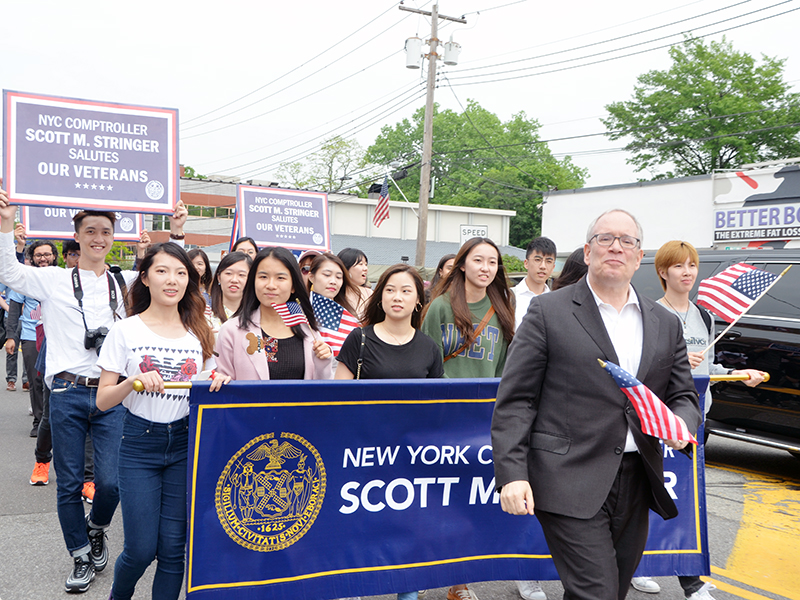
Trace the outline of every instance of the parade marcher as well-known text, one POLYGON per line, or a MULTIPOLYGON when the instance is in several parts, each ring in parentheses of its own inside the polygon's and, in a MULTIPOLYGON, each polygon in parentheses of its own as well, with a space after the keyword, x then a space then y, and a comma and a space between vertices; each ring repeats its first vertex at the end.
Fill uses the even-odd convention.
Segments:
POLYGON ((225 255, 220 262, 214 275, 210 293, 212 314, 208 319, 214 333, 217 334, 222 324, 228 320, 238 309, 241 303, 244 287, 252 262, 251 258, 243 252, 236 251, 225 255))
MULTIPOLYGON (((467 378, 498 377, 502 375, 508 347, 514 335, 514 310, 499 249, 491 239, 476 237, 467 241, 459 250, 452 269, 433 292, 434 298, 426 310, 421 330, 435 342, 442 355, 444 375, 450 378, 467 378)), ((475 594, 462 584, 448 588, 447 600, 475 600, 475 594)))
POLYGON ((552 291, 571 285, 575 283, 585 276, 588 268, 584 260, 584 249, 581 247, 573 251, 565 261, 559 276, 553 282, 552 287, 552 291))
MULTIPOLYGON (((176 600, 180 593, 184 572, 189 414, 189 389, 165 389, 164 382, 196 380, 213 354, 214 338, 204 315, 204 302, 200 291, 198 275, 185 251, 172 243, 152 246, 140 264, 140 276, 131 285, 129 318, 115 323, 109 332, 98 359, 98 366, 102 369, 97 394, 97 408, 104 412, 123 404, 123 424, 119 458, 119 486, 124 528, 124 547, 115 564, 111 599, 129 600, 133 595, 136 584, 153 560, 158 559, 150 597, 162 600, 176 600), (135 379, 143 384, 145 390, 140 393, 132 389, 135 379)), ((211 382, 211 391, 215 391, 230 378, 219 375, 211 382)))
POLYGON ((350 279, 349 273, 341 259, 332 253, 325 253, 317 256, 310 265, 308 282, 310 290, 334 301, 352 314, 356 314, 355 308, 348 302, 348 297, 352 298, 358 291, 350 279))
MULTIPOLYGON (((714 355, 713 346, 704 355, 700 354, 714 338, 714 319, 708 312, 691 301, 689 297, 698 276, 699 256, 696 250, 690 243, 676 240, 665 243, 657 252, 655 256, 654 265, 665 294, 658 302, 681 321, 683 333, 693 374, 704 375, 748 375, 749 379, 742 381, 746 386, 755 387, 765 380, 764 372, 752 369, 728 369, 717 363, 712 362, 714 355)), ((696 576, 678 576, 679 582, 688 600, 714 600, 710 593, 716 587, 712 584, 705 583, 696 576)), ((652 593, 660 592, 659 584, 648 577, 634 577, 631 584, 637 590, 652 593)), ((704 413, 708 413, 712 401, 710 384, 705 395, 704 413)))
POLYGON ((426 303, 429 303, 434 289, 452 269, 456 256, 455 254, 446 254, 440 258, 440 259, 433 277, 425 292, 426 303))
POLYGON ((538 237, 531 241, 526 248, 526 258, 523 263, 527 273, 525 278, 512 288, 516 300, 515 313, 515 328, 519 327, 532 298, 550 291, 547 282, 554 270, 557 251, 555 243, 547 237, 538 237))
MULTIPOLYGON (((642 228, 631 214, 617 209, 600 215, 589 227, 584 252, 588 275, 577 284, 534 298, 512 345, 497 395, 492 424, 493 461, 502 510, 519 516, 536 514, 568 599, 624 600, 646 544, 650 508, 666 519, 677 515, 677 508, 663 482, 663 451, 658 439, 645 434, 630 400, 598 364, 599 359, 613 362, 634 375, 671 409, 691 433, 697 430, 701 416, 679 323, 653 301, 638 294, 629 282, 642 261, 642 228)), ((674 450, 685 450, 687 442, 682 440, 664 440, 674 450)))
MULTIPOLYGON (((6 380, 7 384, 6 391, 16 391, 17 387, 18 360, 19 352, 11 352, 6 354, 6 380)), ((2 327, 6 333, 4 343, 6 343, 9 339, 14 341, 15 348, 19 349, 20 345, 20 336, 22 323, 18 320, 16 328, 11 329, 8 323, 9 313, 9 308, 6 297, 1 306, 5 309, 4 320, 2 327)), ((14 229, 14 240, 16 244, 16 257, 18 261, 23 264, 31 264, 25 255, 26 232, 23 225, 19 222, 14 229)), ((22 368, 22 391, 28 391, 29 387, 26 370, 22 368)))
POLYGON ((249 237, 241 237, 234 244, 231 252, 243 252, 253 261, 259 250, 258 246, 253 238, 249 237))
POLYGON ((367 282, 368 276, 368 260, 365 254, 360 250, 353 248, 346 248, 338 253, 338 257, 341 259, 347 270, 351 281, 355 286, 354 290, 348 292, 348 302, 355 310, 354 314, 357 318, 362 319, 367 301, 373 292, 369 287, 367 282))
POLYGON ((258 253, 248 275, 240 308, 220 329, 217 344, 217 370, 237 380, 316 379, 331 379, 332 352, 329 346, 315 337, 317 327, 311 304, 296 261, 290 251, 281 247, 267 247, 258 253), (281 305, 296 300, 308 322, 288 327, 272 305, 281 305))
POLYGON ((308 285, 309 278, 311 271, 311 266, 315 258, 321 254, 321 252, 317 250, 307 250, 302 252, 298 259, 298 263, 304 282, 308 285))
POLYGON ((210 291, 212 284, 213 275, 211 271, 210 261, 207 255, 202 249, 197 248, 189 251, 188 254, 200 277, 200 287, 201 293, 206 303, 207 309, 206 313, 211 314, 211 300, 210 291))
POLYGON ((426 309, 422 330, 433 339, 442 350, 445 376, 453 378, 468 377, 498 377, 502 374, 508 346, 514 334, 514 311, 499 250, 489 238, 472 238, 463 245, 456 257, 453 269, 433 293, 440 292, 426 309))
MULTIPOLYGON (((339 354, 340 364, 336 372, 336 380, 366 379, 439 378, 443 376, 442 357, 438 346, 426 335, 419 331, 424 297, 424 283, 415 269, 409 265, 399 264, 388 268, 380 277, 365 310, 364 326, 351 332, 345 341, 339 354)), ((397 593, 397 600, 418 600, 418 591, 397 593)))
MULTIPOLYGON (((33 416, 33 426, 30 433, 30 437, 37 437, 40 423, 42 419, 44 406, 44 386, 42 377, 35 368, 36 361, 38 356, 36 327, 40 320, 39 300, 18 293, 11 290, 8 295, 9 305, 9 329, 16 331, 20 323, 20 342, 23 359, 23 363, 29 385, 30 403, 33 416)), ((40 268, 58 266, 58 250, 52 242, 34 241, 28 247, 27 254, 31 265, 40 268)), ((13 339, 7 339, 5 349, 10 354, 18 350, 13 339)))
MULTIPOLYGON (((45 382, 51 389, 50 416, 55 466, 57 473, 57 504, 59 520, 66 545, 73 559, 73 566, 66 580, 65 589, 69 592, 82 592, 88 589, 97 571, 103 571, 109 558, 105 530, 110 524, 119 500, 117 473, 119 442, 121 437, 122 407, 102 413, 95 410, 95 399, 100 371, 96 360, 108 331, 115 321, 125 316, 122 283, 130 283, 137 275, 133 272, 120 273, 118 278, 107 271, 105 260, 112 247, 115 217, 113 212, 81 211, 73 218, 76 239, 81 245, 79 264, 73 270, 43 269, 21 265, 15 260, 12 230, 17 207, 10 204, 5 191, 0 191, 0 281, 19 292, 40 300, 45 330, 51 349, 47 354, 45 382), (96 492, 90 513, 85 515, 81 495, 84 477, 84 451, 87 432, 91 433, 94 451, 96 492)), ((171 237, 182 239, 184 222, 188 213, 182 202, 178 202, 171 220, 171 237)))

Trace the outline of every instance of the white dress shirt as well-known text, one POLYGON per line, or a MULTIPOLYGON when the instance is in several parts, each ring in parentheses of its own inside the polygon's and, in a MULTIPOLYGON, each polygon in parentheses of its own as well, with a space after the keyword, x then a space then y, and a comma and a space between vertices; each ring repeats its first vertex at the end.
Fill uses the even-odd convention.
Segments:
MULTIPOLYGON (((520 283, 513 287, 512 290, 516 297, 515 318, 515 329, 518 329, 524 317, 528 310, 531 299, 537 296, 537 294, 530 290, 527 284, 526 277, 520 283)), ((542 294, 550 292, 550 288, 545 283, 545 288, 542 294)))
MULTIPOLYGON (((634 288, 629 283, 628 298, 621 311, 617 312, 616 308, 600 299, 590 285, 588 285, 600 312, 602 319, 619 361, 619 366, 636 377, 640 363, 643 343, 643 329, 641 308, 634 288)), ((629 427, 627 434, 625 446, 625 452, 638 451, 632 434, 629 427)))

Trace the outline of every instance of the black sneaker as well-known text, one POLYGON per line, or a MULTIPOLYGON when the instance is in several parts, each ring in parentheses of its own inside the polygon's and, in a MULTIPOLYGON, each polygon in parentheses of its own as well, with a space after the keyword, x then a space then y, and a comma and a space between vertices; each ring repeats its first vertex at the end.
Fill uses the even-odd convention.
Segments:
POLYGON ((89 526, 89 515, 87 515, 87 532, 89 540, 91 546, 90 555, 95 571, 100 572, 105 568, 108 562, 108 548, 106 543, 107 537, 103 529, 94 529, 89 526))
POLYGON ((89 554, 85 554, 78 557, 74 557, 74 565, 72 570, 66 580, 65 587, 66 592, 71 593, 79 593, 86 592, 89 588, 95 576, 95 568, 89 554))

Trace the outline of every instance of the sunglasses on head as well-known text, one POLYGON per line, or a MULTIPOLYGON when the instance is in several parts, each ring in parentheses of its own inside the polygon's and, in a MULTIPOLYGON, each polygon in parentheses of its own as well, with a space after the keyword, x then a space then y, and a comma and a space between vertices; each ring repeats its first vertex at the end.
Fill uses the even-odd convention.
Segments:
POLYGON ((303 274, 309 274, 311 270, 311 266, 309 265, 305 265, 307 266, 302 266, 300 269, 303 274))

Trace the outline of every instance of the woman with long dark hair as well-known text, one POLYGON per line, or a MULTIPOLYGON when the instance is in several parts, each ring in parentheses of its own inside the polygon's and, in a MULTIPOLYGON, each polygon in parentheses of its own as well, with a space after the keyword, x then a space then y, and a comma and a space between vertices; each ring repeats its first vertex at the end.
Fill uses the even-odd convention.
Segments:
POLYGON ((552 287, 552 291, 571 285, 577 282, 586 275, 588 268, 584 259, 584 248, 581 246, 572 252, 566 260, 559 275, 554 281, 552 287))
POLYGON ((425 314, 422 331, 429 335, 440 348, 443 356, 445 376, 450 377, 500 377, 505 361, 507 348, 514 336, 514 310, 499 249, 491 239, 475 237, 469 240, 461 247, 455 259, 453 268, 433 292, 434 297, 425 314))
MULTIPOLYGON (((131 599, 137 582, 155 558, 157 563, 151 598, 178 599, 183 579, 186 526, 186 508, 189 414, 189 389, 171 389, 166 394, 164 381, 188 381, 196 379, 213 353, 213 335, 204 316, 204 303, 199 286, 199 276, 185 251, 174 243, 151 246, 142 262, 139 276, 130 288, 128 318, 114 324, 103 345, 97 364, 102 369, 97 394, 97 409, 108 410, 121 403, 126 407, 119 456, 118 475, 125 536, 124 547, 116 562, 111 597, 120 600, 131 599), (136 379, 144 385, 144 391, 137 394, 132 387, 136 379)), ((214 391, 231 378, 215 375, 210 388, 214 391)))
POLYGON ((220 262, 214 275, 211 290, 211 308, 212 314, 208 319, 214 333, 218 332, 221 325, 229 319, 238 309, 241 303, 244 289, 252 261, 247 254, 238 251, 227 254, 220 262))
POLYGON ((210 313, 211 301, 210 290, 212 282, 213 276, 208 256, 202 249, 196 248, 188 252, 188 256, 197 270, 200 277, 199 283, 201 292, 206 302, 208 315, 210 313))
POLYGON ((253 261, 259 250, 258 246, 253 238, 249 237, 243 237, 238 239, 232 247, 231 252, 243 252, 253 261))
POLYGON ((350 333, 343 345, 339 355, 340 364, 336 373, 336 379, 352 379, 357 376, 362 379, 415 378, 440 378, 443 374, 441 352, 436 344, 419 330, 421 325, 424 296, 424 286, 421 278, 414 267, 398 263, 386 270, 380 277, 373 295, 368 302, 363 321, 363 330, 357 329, 350 333), (358 362, 359 356, 363 359, 359 370, 358 362), (362 353, 362 332, 364 344, 362 353))
POLYGON ((348 296, 352 298, 359 291, 350 279, 349 273, 341 259, 334 254, 326 253, 316 256, 311 264, 310 272, 308 281, 310 290, 334 301, 352 314, 356 314, 355 309, 348 300, 348 296))
POLYGON ((361 250, 354 248, 345 248, 337 254, 348 272, 350 279, 355 286, 352 290, 348 290, 348 295, 347 299, 349 303, 356 311, 354 314, 361 320, 365 309, 367 301, 373 292, 367 285, 368 271, 368 260, 365 254, 361 250))
POLYGON ((315 336, 318 328, 309 297, 296 261, 291 252, 281 247, 267 247, 258 253, 248 275, 241 304, 235 315, 221 327, 216 348, 218 370, 238 380, 311 379, 330 379, 332 355, 330 347, 315 336), (276 309, 295 301, 308 322, 289 327, 276 309))

